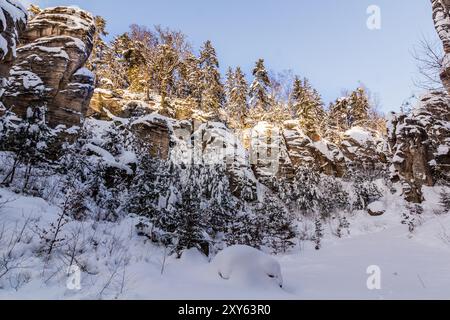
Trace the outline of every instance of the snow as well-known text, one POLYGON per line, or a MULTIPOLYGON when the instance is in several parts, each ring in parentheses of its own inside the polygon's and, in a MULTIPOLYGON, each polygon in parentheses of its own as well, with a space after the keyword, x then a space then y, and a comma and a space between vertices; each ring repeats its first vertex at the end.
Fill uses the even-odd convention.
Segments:
POLYGON ((441 145, 438 147, 437 154, 439 156, 444 155, 448 155, 450 151, 450 147, 446 145, 441 145))
POLYGON ((15 67, 11 70, 10 75, 14 77, 9 80, 12 81, 14 80, 14 78, 19 79, 23 82, 23 87, 28 90, 31 89, 41 92, 45 90, 45 87, 42 80, 39 76, 34 73, 30 71, 24 71, 15 67))
MULTIPOLYGON (((2 28, 0 32, 3 32, 6 28, 7 21, 6 16, 9 16, 15 26, 19 23, 25 23, 27 18, 27 11, 22 5, 19 1, 13 0, 2 0, 0 3, 0 25, 2 28)), ((16 41, 18 37, 16 33, 10 41, 9 48, 8 47, 8 41, 0 34, 0 59, 3 59, 7 53, 11 50, 15 58, 16 54, 16 41)))
POLYGON ((246 284, 244 285, 254 287, 267 286, 271 287, 276 286, 282 288, 283 284, 283 278, 281 272, 281 267, 278 261, 264 253, 256 249, 246 246, 233 246, 225 249, 216 256, 212 262, 212 266, 220 278, 224 280, 231 281, 239 285, 246 284))
POLYGON ((373 140, 372 134, 363 128, 361 127, 353 127, 344 134, 357 142, 361 145, 365 145, 368 142, 373 140))
POLYGON ((94 76, 93 72, 86 68, 81 68, 77 71, 76 71, 74 75, 77 76, 82 76, 94 79, 95 78, 95 74, 94 76))
MULTIPOLYGON (((3 59, 8 51, 8 43, 6 39, 1 35, 0 36, 0 52, 2 55, 1 54, 0 59, 3 59)), ((1 9, 0 11, 1 13, 1 9)))
POLYGON ((386 209, 386 204, 384 202, 380 201, 378 201, 371 203, 368 207, 368 209, 375 213, 378 212, 384 212, 386 209))
MULTIPOLYGON (((31 279, 18 290, 12 289, 6 279, 0 281, 5 286, 0 292, 0 299, 237 299, 446 299, 450 298, 450 274, 447 269, 450 264, 450 215, 435 216, 431 211, 436 208, 439 188, 423 188, 426 199, 423 221, 412 235, 405 226, 400 224, 400 215, 403 205, 398 195, 388 195, 383 201, 387 213, 379 217, 372 217, 362 213, 350 217, 351 235, 343 239, 336 239, 328 231, 321 250, 316 252, 311 242, 300 242, 298 246, 287 254, 270 256, 251 248, 238 246, 225 249, 211 261, 194 249, 184 252, 181 259, 166 256, 165 250, 136 235, 134 228, 138 220, 131 216, 116 223, 98 222, 74 222, 69 225, 70 232, 82 228, 84 236, 88 241, 81 258, 90 272, 81 272, 81 290, 69 290, 66 285, 65 271, 52 277, 55 272, 67 269, 61 264, 51 267, 33 253, 39 242, 31 227, 25 231, 26 241, 17 244, 13 254, 19 257, 23 270, 31 279), (374 265, 381 269, 381 290, 371 290, 367 288, 367 268, 374 265), (280 282, 266 276, 273 273, 282 280, 283 288, 278 287, 280 282), (98 240, 100 245, 94 248, 87 244, 98 240), (218 271, 229 281, 220 277, 218 271)), ((60 209, 39 198, 25 197, 0 188, 0 203, 9 200, 0 210, 1 223, 4 227, 5 237, 0 240, 0 253, 7 249, 6 240, 30 218, 31 225, 43 226, 55 220, 60 209)))

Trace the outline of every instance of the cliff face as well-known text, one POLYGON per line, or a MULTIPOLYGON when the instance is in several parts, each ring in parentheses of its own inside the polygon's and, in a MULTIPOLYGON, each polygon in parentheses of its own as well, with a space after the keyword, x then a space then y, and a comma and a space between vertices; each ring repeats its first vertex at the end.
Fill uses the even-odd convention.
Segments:
POLYGON ((14 0, 2 0, 0 3, 0 99, 2 95, 2 92, 6 85, 6 80, 13 62, 16 57, 16 49, 19 42, 19 38, 25 29, 27 18, 27 13, 26 9, 22 7, 18 1, 14 0))
POLYGON ((445 88, 449 93, 450 87, 450 0, 431 0, 433 12, 433 19, 435 26, 437 32, 443 44, 445 54, 443 64, 443 68, 441 71, 441 78, 445 88))
POLYGON ((389 121, 389 142, 393 153, 391 171, 393 180, 403 182, 405 196, 408 201, 418 203, 423 201, 422 186, 432 186, 438 183, 450 183, 449 171, 450 159, 450 98, 448 94, 450 90, 450 0, 431 0, 433 11, 433 20, 438 34, 443 44, 445 54, 443 68, 441 72, 441 80, 447 92, 430 92, 423 97, 417 107, 409 114, 391 114, 389 121))
POLYGON ((423 200, 422 186, 431 186, 443 182, 450 182, 449 170, 450 166, 450 98, 447 94, 440 92, 432 92, 422 98, 418 107, 410 115, 400 115, 392 114, 389 127, 389 139, 394 155, 392 159, 392 165, 391 170, 394 181, 399 181, 403 182, 406 200, 419 203, 423 200))
POLYGON ((64 7, 57 7, 43 10, 28 23, 27 28, 22 37, 24 45, 18 48, 16 59, 10 73, 9 84, 4 94, 3 101, 6 107, 12 107, 14 112, 21 116, 25 115, 28 107, 47 107, 47 120, 52 127, 61 124, 69 126, 79 126, 81 120, 86 114, 94 88, 94 76, 84 66, 92 50, 95 31, 95 23, 92 15, 79 9, 64 7))

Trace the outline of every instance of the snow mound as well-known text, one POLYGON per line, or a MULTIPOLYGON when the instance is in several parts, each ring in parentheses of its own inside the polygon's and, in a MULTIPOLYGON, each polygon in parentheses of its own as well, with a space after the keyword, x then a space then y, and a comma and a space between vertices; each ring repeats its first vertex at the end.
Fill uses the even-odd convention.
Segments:
POLYGON ((256 249, 247 246, 237 245, 225 249, 218 254, 211 263, 215 270, 222 279, 231 281, 240 284, 245 284, 257 287, 261 286, 268 287, 278 286, 282 288, 283 286, 283 278, 281 272, 281 266, 275 259, 256 249))

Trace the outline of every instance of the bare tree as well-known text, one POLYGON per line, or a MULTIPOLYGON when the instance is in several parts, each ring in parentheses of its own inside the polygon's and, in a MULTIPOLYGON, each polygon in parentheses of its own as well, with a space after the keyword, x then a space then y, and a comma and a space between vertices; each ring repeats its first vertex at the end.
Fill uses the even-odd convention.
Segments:
POLYGON ((439 41, 433 41, 423 36, 422 37, 418 44, 412 51, 412 57, 416 60, 419 76, 413 80, 415 85, 416 86, 421 89, 430 90, 443 90, 443 85, 440 76, 443 70, 444 64, 444 53, 441 45, 439 41))

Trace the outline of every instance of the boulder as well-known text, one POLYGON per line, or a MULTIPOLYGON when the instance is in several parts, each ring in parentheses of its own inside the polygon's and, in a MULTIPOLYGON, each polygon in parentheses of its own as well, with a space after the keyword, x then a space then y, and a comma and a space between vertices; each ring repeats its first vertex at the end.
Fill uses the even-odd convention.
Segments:
POLYGON ((22 37, 24 45, 18 48, 17 55, 9 79, 10 84, 6 89, 3 99, 5 106, 12 108, 15 113, 21 116, 25 116, 28 107, 47 107, 46 119, 51 126, 56 126, 61 124, 69 126, 78 126, 86 114, 94 89, 94 75, 83 67, 92 52, 95 23, 93 16, 87 12, 73 7, 57 7, 43 10, 29 21, 26 31, 22 37))

